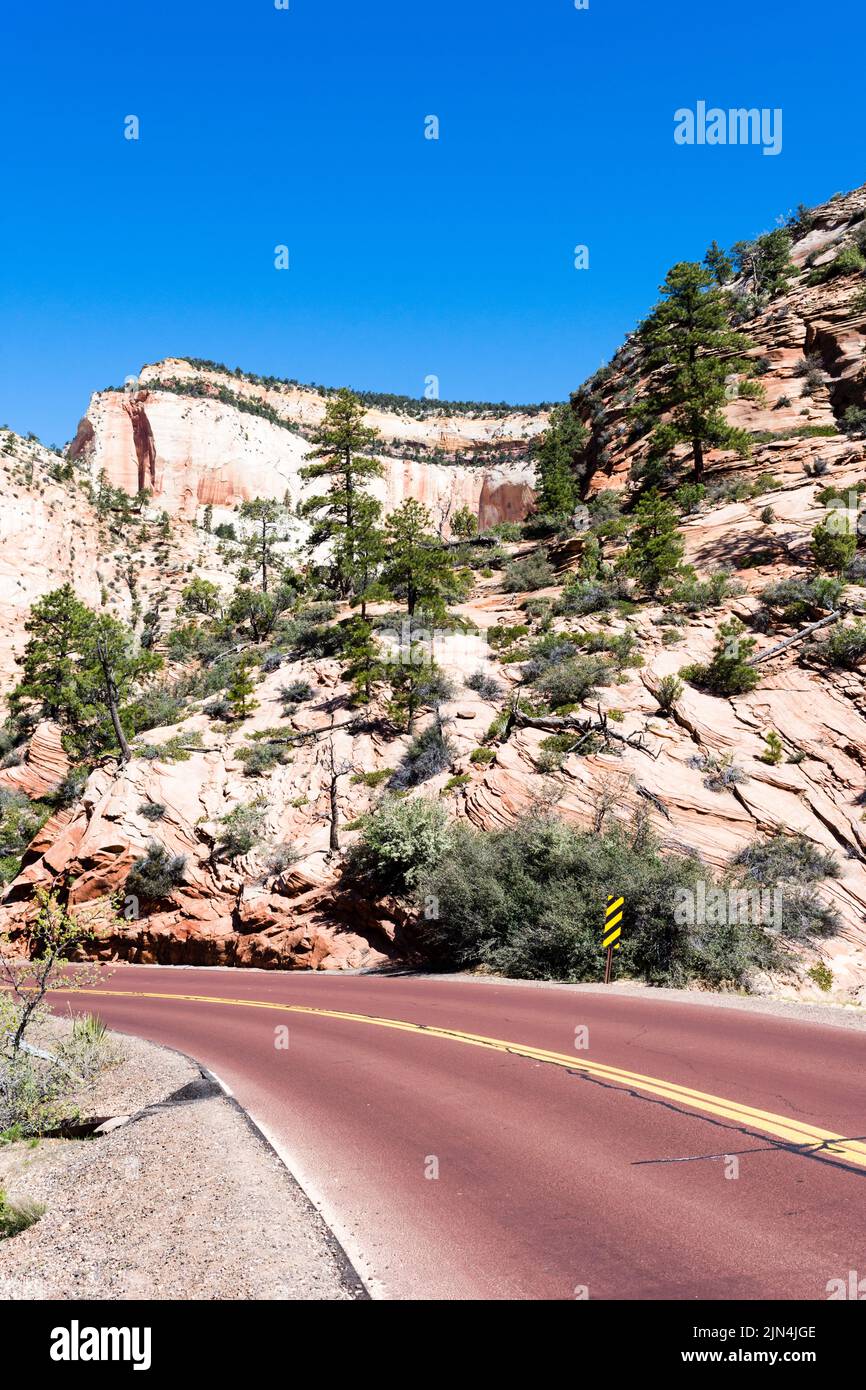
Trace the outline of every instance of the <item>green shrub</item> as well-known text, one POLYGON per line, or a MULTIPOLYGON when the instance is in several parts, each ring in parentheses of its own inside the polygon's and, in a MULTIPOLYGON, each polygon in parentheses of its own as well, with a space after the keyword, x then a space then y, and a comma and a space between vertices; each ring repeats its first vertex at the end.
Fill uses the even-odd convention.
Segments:
POLYGON ((296 705, 304 702, 312 698, 314 693, 312 686, 304 678, 296 678, 281 687, 279 694, 279 698, 283 703, 296 705))
POLYGON ((827 992, 831 990, 834 979, 833 971, 823 961, 819 961, 810 968, 807 972, 808 977, 823 991, 827 992))
POLYGON ((718 570, 705 581, 701 581, 694 575, 687 575, 673 585, 668 595, 670 601, 681 605, 689 612, 701 612, 720 606, 727 598, 743 593, 743 586, 732 578, 727 570, 718 570))
POLYGON ((413 887, 446 852, 452 833, 446 812, 439 802, 420 797, 412 799, 387 797, 378 809, 362 820, 360 837, 347 856, 347 872, 349 876, 370 878, 383 888, 401 892, 413 887))
POLYGON ((192 755, 190 750, 197 749, 203 747, 203 737, 198 731, 184 732, 174 736, 161 745, 144 744, 134 750, 137 755, 148 761, 181 762, 189 760, 192 755))
POLYGON ((765 736, 765 750, 760 756, 760 760, 769 766, 777 766, 782 762, 784 754, 784 747, 782 741, 775 730, 770 730, 765 736))
POLYGON ((740 852, 734 862, 744 868, 752 880, 762 886, 774 886, 783 882, 811 884, 828 877, 837 878, 840 874, 840 869, 833 855, 821 849, 803 835, 778 832, 767 840, 755 842, 740 852))
POLYGON ((741 637, 745 626, 734 617, 729 622, 721 624, 717 633, 717 643, 711 662, 705 665, 696 664, 683 668, 680 673, 689 682, 714 694, 726 696, 747 693, 757 686, 760 678, 756 668, 746 664, 755 647, 754 639, 741 637))
POLYGON ((244 775, 250 777, 259 777, 276 767, 285 763, 287 754, 285 747, 275 743, 263 742, 252 743, 238 750, 236 756, 244 765, 244 775))
POLYGON ((573 658, 545 666, 532 682, 542 694, 549 705, 555 709, 560 706, 581 704, 586 699, 598 697, 600 686, 609 685, 613 678, 613 667, 604 657, 587 655, 573 658))
POLYGON ((482 766, 489 765, 494 759, 496 755, 494 749, 489 747, 476 747, 470 755, 470 760, 473 764, 482 766))
POLYGON ((826 611, 835 609, 844 587, 840 580, 826 576, 820 576, 810 581, 795 579, 785 580, 764 589, 761 594, 761 599, 769 608, 781 610, 780 615, 782 621, 791 624, 819 618, 826 611))
POLYGON ((159 842, 153 841, 148 846, 144 857, 134 862, 126 879, 125 892, 127 896, 134 896, 146 901, 158 901, 169 897, 173 890, 183 881, 186 867, 186 858, 182 855, 173 855, 159 842))
POLYGON ((10 1238, 20 1233, 37 1222, 44 1213, 45 1209, 42 1204, 29 1201, 14 1203, 9 1203, 4 1189, 0 1188, 0 1240, 10 1238))
POLYGON ((829 664, 851 670, 857 669, 866 654, 866 622, 859 620, 849 624, 838 624, 834 626, 828 641, 823 647, 829 664))
POLYGON ((351 779, 352 784, 359 785, 364 785, 370 788, 376 788, 389 779, 393 774, 394 769, 390 768, 385 768, 375 771, 354 774, 351 779))
POLYGON ((501 587, 507 592, 514 593, 541 589, 555 584, 555 574, 547 558, 540 552, 535 552, 525 558, 513 562, 507 566, 501 587))
POLYGON ((838 576, 844 573, 853 558, 857 545, 857 531, 839 530, 823 522, 814 528, 812 534, 811 549, 816 568, 830 572, 838 576))
POLYGON ((165 804, 156 802, 143 802, 138 807, 138 813, 148 820, 153 821, 158 821, 164 818, 167 808, 165 804))
POLYGON ((455 750, 443 733, 438 723, 434 722, 413 739, 399 766, 392 776, 389 785, 394 790, 402 790, 418 785, 448 769, 455 758, 455 750))
POLYGON ((655 697, 659 705, 660 713, 668 717, 674 710, 684 691, 684 686, 677 676, 671 674, 662 677, 655 692, 655 697))
POLYGON ((221 830, 217 837, 217 845, 230 859, 249 853, 259 842, 266 814, 266 804, 259 798, 252 802, 240 805, 221 818, 221 830))
POLYGON ((593 613, 605 611, 615 607, 619 602, 628 598, 630 592, 627 580, 622 576, 607 580, 603 580, 575 577, 566 583, 557 605, 557 612, 563 615, 585 616, 593 613))
POLYGON ((841 423, 843 431, 850 436, 860 438, 866 436, 866 408, 854 406, 849 406, 843 415, 841 423))
POLYGON ((531 814, 507 829, 477 833, 459 825, 448 846, 419 878, 418 902, 436 903, 439 913, 419 922, 419 934, 431 961, 444 969, 470 969, 482 966, 510 976, 540 979, 589 980, 601 978, 605 964, 599 937, 609 893, 625 896, 626 923, 618 969, 656 984, 684 985, 691 979, 741 980, 752 965, 767 960, 773 949, 765 934, 745 926, 707 932, 676 924, 677 889, 694 889, 697 880, 706 876, 698 860, 673 855, 661 857, 658 844, 641 821, 599 833, 579 831, 553 817, 531 814))
POLYGON ((511 625, 494 625, 487 629, 486 638, 489 646, 496 650, 506 648, 528 635, 530 629, 524 624, 515 624, 511 625))
POLYGON ((492 675, 482 669, 478 669, 466 678, 466 686, 480 695, 484 700, 491 701, 501 697, 503 693, 502 687, 492 675))

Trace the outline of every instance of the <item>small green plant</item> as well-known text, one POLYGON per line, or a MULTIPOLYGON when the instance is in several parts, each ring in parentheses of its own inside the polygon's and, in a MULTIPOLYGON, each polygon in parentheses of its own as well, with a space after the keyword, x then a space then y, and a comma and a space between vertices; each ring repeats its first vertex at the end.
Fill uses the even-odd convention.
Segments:
POLYGON ((755 688, 759 682, 759 672, 748 661, 755 647, 755 639, 742 637, 745 626, 739 619, 733 618, 718 627, 716 647, 711 660, 707 665, 693 664, 682 669, 680 673, 686 680, 714 694, 728 696, 745 693, 755 688))
POLYGON ((72 1031, 73 1039, 91 1046, 98 1047, 106 1041, 108 1034, 107 1024, 97 1015, 93 1014, 78 1015, 73 1021, 72 1031))
POLYGON ((221 818, 221 830, 217 838, 217 846, 230 858, 236 858, 251 851, 260 839, 266 813, 266 803, 259 797, 255 801, 238 806, 221 818))
POLYGON ((818 988, 825 992, 829 992, 832 987, 834 979, 833 971, 827 965, 824 961, 819 961, 810 968, 807 973, 808 977, 816 984, 818 988))
POLYGON ((393 774, 394 769, 390 768, 384 768, 376 771, 357 773, 352 776, 351 781, 353 785, 364 785, 370 788, 376 788, 389 779, 393 774))
POLYGON ((777 766, 782 762, 784 755, 784 747, 781 739, 775 730, 770 730, 765 736, 765 746, 764 751, 760 756, 760 761, 772 766, 777 766))
POLYGON ((514 561, 507 567, 503 581, 504 591, 512 593, 542 589, 555 583, 555 574, 546 557, 540 552, 536 552, 523 559, 514 561))
POLYGON ((476 747, 470 755, 470 762, 476 765, 484 766, 490 764, 494 759, 496 755, 495 750, 489 747, 476 747))
POLYGON ((7 1198, 5 1190, 0 1187, 0 1239, 7 1239, 19 1234, 37 1222, 43 1216, 45 1209, 44 1205, 38 1203, 27 1201, 19 1203, 11 1203, 7 1198))
POLYGON ((285 763, 286 759, 286 749, 279 744, 268 742, 253 742, 238 750, 237 757, 244 765, 244 772, 246 777, 258 777, 285 763))
POLYGON ((672 714, 684 691, 683 682, 673 674, 662 677, 655 692, 655 697, 659 705, 659 712, 666 717, 672 714))

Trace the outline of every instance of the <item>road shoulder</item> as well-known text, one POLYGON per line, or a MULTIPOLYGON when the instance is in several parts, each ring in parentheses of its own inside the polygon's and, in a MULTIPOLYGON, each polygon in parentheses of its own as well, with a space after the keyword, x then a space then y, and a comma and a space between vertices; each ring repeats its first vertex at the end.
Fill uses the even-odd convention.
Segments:
POLYGON ((133 1115, 131 1121, 100 1137, 19 1142, 0 1146, 0 1182, 10 1201, 39 1203, 46 1209, 40 1220, 16 1236, 0 1241, 0 1300, 99 1299, 351 1300, 366 1295, 341 1247, 271 1147, 237 1104, 191 1058, 133 1037, 116 1035, 123 1060, 92 1083, 81 1099, 82 1115, 133 1115))

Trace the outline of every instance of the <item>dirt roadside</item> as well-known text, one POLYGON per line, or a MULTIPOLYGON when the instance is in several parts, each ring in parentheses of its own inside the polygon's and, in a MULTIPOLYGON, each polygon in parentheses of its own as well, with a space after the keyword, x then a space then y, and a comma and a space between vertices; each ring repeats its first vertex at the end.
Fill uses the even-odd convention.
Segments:
MULTIPOLYGON (((46 1208, 39 1222, 0 1243, 0 1300, 84 1299, 349 1300, 366 1295, 340 1246, 277 1156, 236 1104, 189 1058, 133 1037, 113 1035, 120 1061, 97 1077, 78 1098, 82 1116, 133 1116, 132 1120, 101 1137, 0 1143, 0 1182, 9 1202, 37 1202, 46 1208)), ((52 1019, 51 1030, 67 1029, 68 1023, 52 1019)))

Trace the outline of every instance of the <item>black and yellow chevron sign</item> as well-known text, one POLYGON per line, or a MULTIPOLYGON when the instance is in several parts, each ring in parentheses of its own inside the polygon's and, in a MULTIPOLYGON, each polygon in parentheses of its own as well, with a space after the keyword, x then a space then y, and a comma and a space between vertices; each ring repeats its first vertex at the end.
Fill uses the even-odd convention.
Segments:
POLYGON ((624 897, 615 897, 609 894, 605 915, 605 920, 603 940, 603 948, 620 949, 621 924, 623 916, 624 897))

